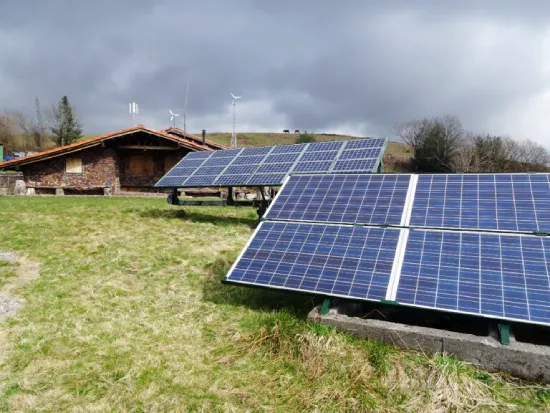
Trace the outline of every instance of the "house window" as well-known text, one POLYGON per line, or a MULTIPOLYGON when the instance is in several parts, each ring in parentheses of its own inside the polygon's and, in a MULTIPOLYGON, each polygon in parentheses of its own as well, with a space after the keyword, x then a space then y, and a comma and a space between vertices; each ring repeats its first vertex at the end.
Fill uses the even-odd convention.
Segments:
POLYGON ((129 170, 130 174, 135 175, 154 175, 154 162, 152 156, 144 155, 129 156, 129 170))
POLYGON ((82 173, 82 159, 80 158, 67 158, 66 161, 66 172, 69 173, 82 173))
POLYGON ((164 160, 164 173, 169 173, 167 172, 178 163, 179 159, 180 158, 176 155, 174 154, 170 154, 166 156, 164 160))

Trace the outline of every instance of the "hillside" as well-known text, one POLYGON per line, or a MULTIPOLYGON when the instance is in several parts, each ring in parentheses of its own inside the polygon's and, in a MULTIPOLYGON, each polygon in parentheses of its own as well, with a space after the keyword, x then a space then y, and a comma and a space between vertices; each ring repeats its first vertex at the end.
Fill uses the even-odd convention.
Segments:
MULTIPOLYGON (((390 142, 385 153, 384 162, 384 172, 410 172, 410 161, 412 153, 410 149, 406 144, 399 142, 390 142)), ((271 133, 244 133, 238 134, 237 139, 239 147, 262 146, 293 144, 296 138, 295 134, 271 133)), ((316 141, 321 142, 325 141, 342 140, 357 139, 357 137, 343 135, 329 134, 315 134, 316 141)), ((207 139, 228 146, 230 145, 231 133, 211 133, 207 135, 207 139)))

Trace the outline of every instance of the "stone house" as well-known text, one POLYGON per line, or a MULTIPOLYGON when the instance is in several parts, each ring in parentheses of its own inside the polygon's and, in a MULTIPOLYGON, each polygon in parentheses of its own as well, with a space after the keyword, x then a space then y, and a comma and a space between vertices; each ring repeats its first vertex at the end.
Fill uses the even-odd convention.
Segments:
POLYGON ((21 171, 27 188, 27 194, 120 194, 126 192, 162 192, 153 186, 161 177, 189 152, 225 149, 222 145, 206 140, 203 133, 203 138, 195 136, 174 128, 158 131, 140 125, 135 127, 85 140, 69 145, 0 163, 0 170, 10 170, 21 171))

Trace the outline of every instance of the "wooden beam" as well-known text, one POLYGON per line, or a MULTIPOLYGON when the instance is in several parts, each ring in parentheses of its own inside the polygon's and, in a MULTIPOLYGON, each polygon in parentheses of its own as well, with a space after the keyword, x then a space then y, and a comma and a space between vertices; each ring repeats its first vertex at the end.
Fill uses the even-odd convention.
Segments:
POLYGON ((160 146, 140 145, 122 145, 117 147, 120 149, 130 149, 151 150, 156 150, 171 151, 175 151, 179 149, 177 146, 160 146))

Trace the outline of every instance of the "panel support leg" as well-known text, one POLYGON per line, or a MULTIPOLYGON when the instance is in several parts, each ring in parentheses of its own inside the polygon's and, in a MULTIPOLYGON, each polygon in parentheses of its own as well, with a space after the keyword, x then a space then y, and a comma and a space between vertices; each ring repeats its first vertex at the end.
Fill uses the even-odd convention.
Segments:
POLYGON ((501 344, 504 345, 509 345, 510 343, 510 328, 509 324, 501 323, 498 324, 499 339, 501 344))
POLYGON ((322 315, 326 315, 330 309, 331 301, 329 298, 325 298, 323 301, 323 302, 320 309, 320 314, 322 315))
POLYGON ((227 205, 234 205, 235 203, 233 197, 233 187, 228 187, 227 198, 227 205))
POLYGON ((172 205, 179 205, 178 190, 177 188, 174 188, 172 193, 168 195, 167 200, 168 203, 172 205))

